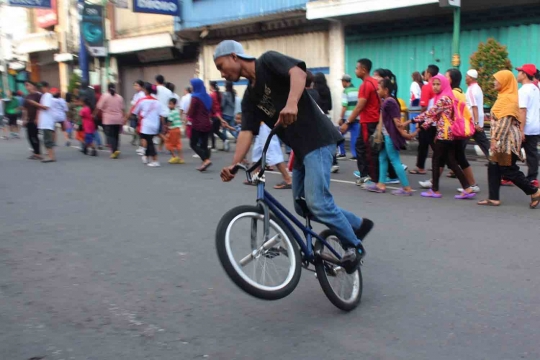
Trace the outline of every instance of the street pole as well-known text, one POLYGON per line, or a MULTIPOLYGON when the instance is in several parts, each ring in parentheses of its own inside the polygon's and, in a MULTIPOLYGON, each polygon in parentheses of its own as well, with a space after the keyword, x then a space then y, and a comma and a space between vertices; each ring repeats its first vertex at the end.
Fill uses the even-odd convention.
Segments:
POLYGON ((461 7, 454 7, 453 10, 454 17, 453 28, 452 57, 452 66, 458 69, 461 63, 460 56, 460 34, 461 12, 461 7))
POLYGON ((82 80, 89 82, 89 65, 88 54, 85 43, 83 35, 82 22, 83 9, 84 5, 84 0, 78 0, 79 12, 80 15, 79 18, 80 43, 79 54, 79 67, 82 73, 82 80))
POLYGON ((106 78, 105 84, 101 87, 106 90, 106 87, 110 80, 109 77, 110 58, 109 53, 109 41, 106 36, 107 32, 106 28, 106 22, 108 15, 107 8, 108 0, 103 0, 103 4, 104 9, 103 14, 103 23, 105 31, 104 38, 104 43, 106 51, 105 64, 105 80, 106 78))

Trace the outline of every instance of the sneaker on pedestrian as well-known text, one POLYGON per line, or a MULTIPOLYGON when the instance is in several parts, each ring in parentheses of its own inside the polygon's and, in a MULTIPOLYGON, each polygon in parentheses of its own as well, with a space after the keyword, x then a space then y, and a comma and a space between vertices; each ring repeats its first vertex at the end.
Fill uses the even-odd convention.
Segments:
POLYGON ((343 266, 348 274, 353 274, 358 268, 363 257, 361 252, 362 251, 356 248, 350 248, 345 251, 345 252, 342 257, 341 262, 343 266))
POLYGON ((408 166, 407 165, 402 163, 402 166, 405 172, 406 171, 408 170, 408 166))
POLYGON ((160 163, 156 161, 153 161, 149 163, 148 166, 151 167, 160 167, 160 163))
POLYGON ((146 148, 142 147, 139 147, 136 151, 137 154, 142 156, 145 155, 146 151, 146 148))
POLYGON ((348 160, 356 162, 357 160, 357 158, 356 157, 352 157, 348 160))
POLYGON ((398 179, 390 179, 384 184, 399 184, 400 182, 400 180, 398 179))
POLYGON ((230 146, 229 139, 228 141, 227 139, 223 141, 223 151, 228 152, 230 151, 230 146))
POLYGON ((196 154, 195 154, 191 157, 196 158, 200 158, 200 156, 196 154))
POLYGON ((119 157, 120 153, 120 151, 116 150, 118 151, 113 152, 110 157, 112 159, 117 159, 119 157))
POLYGON ((340 168, 338 165, 332 165, 331 169, 331 173, 338 173, 340 168))
POLYGON ((432 186, 432 182, 431 180, 427 180, 425 181, 419 181, 420 186, 425 189, 431 189, 433 185, 432 186))
POLYGON ((167 162, 170 164, 178 164, 179 159, 177 157, 173 157, 167 162))
POLYGON ((144 155, 141 157, 141 159, 143 163, 144 164, 148 164, 148 157, 144 155))
POLYGON ((356 178, 360 178, 361 176, 360 172, 358 171, 354 171, 353 174, 356 178))
POLYGON ((371 181, 371 178, 368 176, 364 176, 366 177, 361 177, 356 181, 356 185, 359 186, 365 185, 371 181))
POLYGON ((535 179, 536 180, 531 181, 531 185, 537 188, 539 188, 539 181, 535 179))
POLYGON ((347 156, 346 158, 346 154, 339 154, 336 156, 337 160, 346 160, 347 156))
MULTIPOLYGON (((480 189, 478 185, 472 185, 471 188, 473 193, 479 193, 480 191, 480 189)), ((462 193, 466 191, 462 188, 458 188, 457 191, 458 192, 462 193)))

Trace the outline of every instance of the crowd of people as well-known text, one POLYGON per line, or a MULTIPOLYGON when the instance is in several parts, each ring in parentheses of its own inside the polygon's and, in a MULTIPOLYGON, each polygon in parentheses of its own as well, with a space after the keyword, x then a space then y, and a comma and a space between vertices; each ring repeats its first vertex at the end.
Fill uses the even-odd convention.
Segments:
MULTIPOLYGON (((489 185, 489 198, 478 204, 499 206, 499 186, 514 184, 533 197, 532 205, 538 205, 538 142, 540 138, 540 92, 538 86, 539 72, 533 64, 527 64, 519 68, 516 80, 509 71, 493 74, 494 85, 500 94, 491 112, 491 141, 485 134, 483 92, 477 81, 478 71, 470 68, 465 74, 466 92, 461 89, 462 73, 453 68, 442 74, 436 65, 429 65, 425 71, 412 73, 409 104, 397 97, 398 87, 395 74, 389 69, 377 69, 372 72, 372 61, 360 58, 355 73, 362 83, 359 88, 354 86, 352 76, 342 76, 343 93, 339 109, 340 119, 337 127, 342 134, 350 134, 350 157, 346 155, 345 143, 341 142, 334 157, 331 172, 339 172, 339 161, 349 159, 357 163, 356 184, 370 192, 385 193, 387 184, 402 184, 392 195, 411 196, 413 192, 407 173, 408 167, 400 161, 400 153, 411 140, 418 139, 416 167, 409 171, 409 175, 427 175, 426 162, 430 147, 433 151, 431 178, 418 182, 427 191, 420 193, 423 197, 440 198, 439 181, 445 167, 451 169, 447 176, 457 178, 461 184, 455 199, 473 199, 480 190, 464 151, 472 138, 488 159, 489 185), (476 129, 470 138, 454 137, 451 125, 459 102, 466 103, 476 129), (522 158, 522 152, 526 157, 528 172, 525 177, 515 163, 522 158), (407 108, 417 114, 403 122, 402 112, 407 108), (523 85, 518 91, 518 82, 523 85)), ((126 109, 123 97, 117 93, 115 84, 109 84, 106 92, 102 94, 100 86, 91 86, 84 81, 63 99, 59 90, 43 82, 38 85, 29 81, 25 83, 27 94, 7 92, 0 103, 0 116, 7 118, 3 133, 3 139, 18 138, 20 130, 17 120, 23 119, 33 154, 28 158, 46 163, 56 161, 54 147, 58 141, 56 128, 61 127, 65 145, 70 146, 72 141, 79 141, 81 153, 96 156, 105 145, 110 151, 112 160, 120 157, 120 135, 126 122, 134 129, 132 142, 143 163, 151 167, 160 167, 159 156, 165 149, 170 153, 169 164, 184 164, 182 137, 187 137, 196 157, 202 159, 198 171, 204 172, 212 165, 211 154, 217 150, 216 142, 221 141, 221 150, 230 151, 230 140, 238 137, 242 120, 241 102, 231 82, 226 82, 224 93, 215 81, 209 82, 209 93, 201 79, 193 78, 181 97, 175 93, 175 85, 158 75, 153 83, 136 80, 130 109, 126 109), (39 131, 47 154, 41 155, 39 131), (102 141, 100 127, 107 139, 102 141)), ((324 74, 306 71, 305 90, 328 118, 333 108, 331 92, 324 74)), ((267 164, 278 169, 284 179, 274 188, 289 189, 293 186, 284 155, 292 150, 275 138, 269 147, 267 164)), ((262 121, 253 147, 252 160, 257 161, 270 130, 262 121)))

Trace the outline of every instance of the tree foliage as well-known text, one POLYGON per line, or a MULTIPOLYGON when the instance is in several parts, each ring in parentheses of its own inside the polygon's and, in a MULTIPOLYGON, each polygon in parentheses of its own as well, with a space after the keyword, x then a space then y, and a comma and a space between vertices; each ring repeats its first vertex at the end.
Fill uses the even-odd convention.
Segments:
POLYGON ((500 70, 512 70, 512 65, 508 55, 507 47, 502 45, 493 38, 489 38, 486 43, 480 43, 476 52, 471 56, 470 61, 471 68, 478 70, 478 82, 484 93, 484 102, 485 106, 491 107, 494 103, 497 97, 497 93, 494 88, 493 83, 493 75, 500 70))
POLYGON ((80 76, 75 73, 72 73, 70 77, 69 85, 68 88, 68 92, 73 93, 73 89, 80 86, 81 80, 82 80, 80 76))

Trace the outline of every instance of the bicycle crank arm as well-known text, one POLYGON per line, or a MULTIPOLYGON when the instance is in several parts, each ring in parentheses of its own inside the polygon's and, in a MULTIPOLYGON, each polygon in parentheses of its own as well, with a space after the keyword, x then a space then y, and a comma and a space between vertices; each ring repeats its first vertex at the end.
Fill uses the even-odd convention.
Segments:
POLYGON ((259 249, 255 250, 250 254, 241 259, 239 263, 240 263, 241 266, 245 266, 251 262, 254 259, 258 258, 261 254, 262 252, 270 249, 276 245, 281 241, 279 233, 264 243, 259 249))

